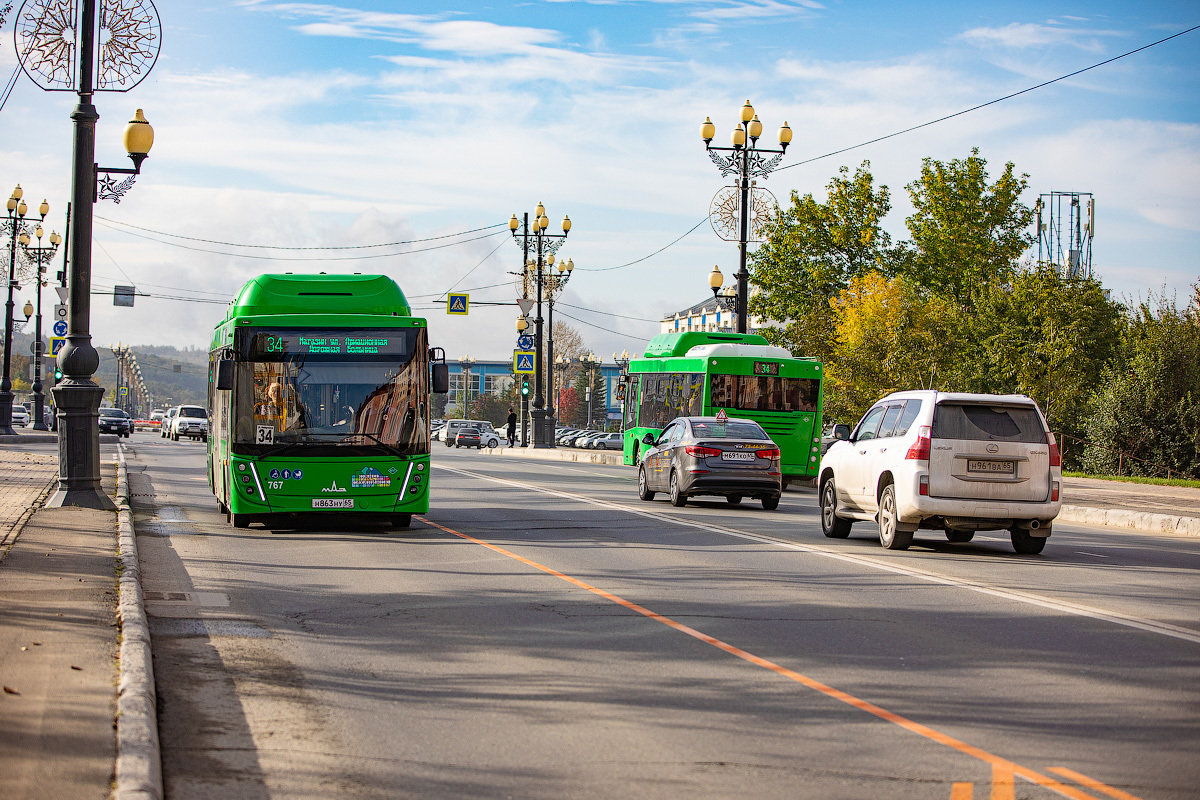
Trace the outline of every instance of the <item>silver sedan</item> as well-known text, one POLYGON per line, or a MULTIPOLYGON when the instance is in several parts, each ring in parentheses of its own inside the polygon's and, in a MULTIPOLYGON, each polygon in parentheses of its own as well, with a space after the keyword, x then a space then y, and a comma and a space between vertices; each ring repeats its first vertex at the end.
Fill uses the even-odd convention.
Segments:
POLYGON ((639 497, 651 501, 659 490, 668 492, 673 506, 685 506, 688 497, 701 495, 724 496, 730 504, 738 504, 745 496, 760 499, 765 510, 777 509, 782 492, 780 450, 758 424, 752 420, 712 417, 680 417, 670 422, 658 437, 648 433, 643 441, 646 446, 639 471, 639 497))

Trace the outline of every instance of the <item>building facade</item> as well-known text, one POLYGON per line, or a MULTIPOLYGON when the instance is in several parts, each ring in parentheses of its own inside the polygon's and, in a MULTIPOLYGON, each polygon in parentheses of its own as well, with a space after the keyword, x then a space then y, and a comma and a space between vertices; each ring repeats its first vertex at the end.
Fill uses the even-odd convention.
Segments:
MULTIPOLYGON (((722 308, 715 298, 710 298, 688 308, 668 315, 662 319, 660 333, 672 333, 692 331, 721 332, 736 332, 736 316, 734 311, 722 308)), ((748 321, 748 332, 755 333, 764 324, 762 318, 750 317, 748 321)))
MULTIPOLYGON (((508 392, 519 379, 512 371, 513 365, 511 361, 475 361, 464 374, 463 366, 451 358, 447 357, 449 376, 449 394, 447 400, 447 415, 451 414, 456 405, 461 411, 464 387, 471 401, 482 393, 494 395, 508 392)), ((594 407, 592 411, 593 420, 597 422, 621 420, 621 407, 616 395, 621 373, 616 364, 602 364, 595 368, 604 382, 607 408, 594 407)), ((555 369, 556 391, 562 373, 555 369)), ((504 420, 487 420, 496 425, 504 420)), ((549 398, 554 400, 557 409, 557 398, 549 398)))

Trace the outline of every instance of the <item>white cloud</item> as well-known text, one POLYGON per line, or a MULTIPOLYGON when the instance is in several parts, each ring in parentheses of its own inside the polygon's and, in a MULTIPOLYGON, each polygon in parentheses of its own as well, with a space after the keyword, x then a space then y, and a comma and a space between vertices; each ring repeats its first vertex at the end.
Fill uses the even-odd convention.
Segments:
POLYGON ((1024 49, 1066 46, 1092 53, 1104 53, 1104 38, 1122 37, 1128 34, 1120 31, 1060 27, 1056 24, 1014 23, 1000 27, 980 27, 970 29, 959 35, 959 39, 975 46, 1014 49, 1024 49))

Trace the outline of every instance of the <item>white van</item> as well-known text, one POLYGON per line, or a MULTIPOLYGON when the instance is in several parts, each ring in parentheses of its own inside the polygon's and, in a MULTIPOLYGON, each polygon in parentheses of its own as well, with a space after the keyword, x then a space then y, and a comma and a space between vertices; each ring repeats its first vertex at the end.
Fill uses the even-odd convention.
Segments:
POLYGON ((817 487, 825 536, 844 539, 855 521, 875 521, 881 543, 887 549, 907 549, 917 528, 941 530, 951 542, 968 542, 977 530, 1008 529, 1015 551, 1032 555, 1042 550, 1061 507, 1061 461, 1056 441, 1035 401, 1025 396, 908 391, 890 394, 871 407, 853 431, 844 425, 835 426, 834 441, 822 458, 817 487))

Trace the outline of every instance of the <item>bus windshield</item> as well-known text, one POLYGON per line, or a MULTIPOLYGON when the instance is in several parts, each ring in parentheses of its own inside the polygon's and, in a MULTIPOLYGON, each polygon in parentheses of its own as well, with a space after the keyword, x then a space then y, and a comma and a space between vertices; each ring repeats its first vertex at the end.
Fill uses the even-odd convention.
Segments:
POLYGON ((423 327, 366 330, 248 329, 239 332, 233 442, 241 453, 262 455, 302 446, 307 455, 352 453, 410 455, 428 452, 428 377, 424 358, 413 357, 426 351, 426 333, 423 327))

